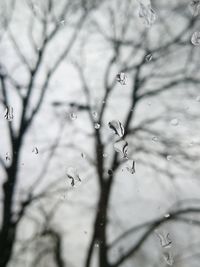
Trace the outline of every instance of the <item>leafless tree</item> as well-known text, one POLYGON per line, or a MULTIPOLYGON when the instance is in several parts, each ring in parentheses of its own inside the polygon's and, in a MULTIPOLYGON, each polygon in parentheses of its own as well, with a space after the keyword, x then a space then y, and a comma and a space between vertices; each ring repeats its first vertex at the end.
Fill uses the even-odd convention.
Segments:
MULTIPOLYGON (((2 199, 2 221, 0 233, 0 266, 7 266, 12 258, 15 265, 23 266, 23 251, 34 251, 29 266, 39 266, 53 260, 56 266, 63 267, 67 265, 63 256, 63 238, 62 231, 52 223, 58 209, 59 202, 54 205, 54 199, 50 211, 46 209, 54 194, 63 189, 63 185, 58 186, 58 177, 54 173, 55 179, 41 190, 37 189, 46 176, 57 147, 67 148, 59 142, 66 126, 73 128, 73 134, 64 137, 68 139, 67 151, 70 156, 76 149, 87 162, 87 168, 91 170, 89 178, 96 181, 99 191, 90 240, 86 251, 84 267, 93 266, 93 261, 98 250, 98 266, 103 267, 117 267, 128 263, 136 259, 144 265, 145 245, 152 237, 155 230, 164 225, 176 226, 180 223, 194 227, 200 227, 199 211, 199 199, 183 200, 176 191, 177 201, 168 209, 161 209, 158 216, 137 225, 137 218, 130 218, 129 214, 123 218, 123 214, 115 214, 116 209, 115 204, 116 194, 122 190, 117 181, 123 176, 125 185, 131 175, 133 180, 137 176, 141 182, 149 176, 154 177, 164 192, 169 190, 163 180, 170 184, 177 191, 176 180, 181 178, 184 186, 184 179, 195 177, 198 186, 199 169, 195 163, 199 158, 199 144, 195 139, 198 135, 198 88, 200 81, 199 76, 199 48, 191 43, 191 38, 198 24, 198 18, 189 13, 187 1, 152 1, 151 20, 138 16, 139 2, 127 0, 95 1, 62 1, 58 4, 57 0, 33 1, 26 0, 26 8, 28 25, 25 39, 20 40, 11 19, 21 9, 20 1, 11 1, 7 8, 12 11, 4 24, 1 43, 9 42, 11 54, 4 55, 5 50, 1 50, 2 59, 0 63, 1 103, 6 112, 4 120, 8 131, 5 142, 10 151, 6 156, 2 151, 0 160, 3 174, 2 199), (26 140, 32 133, 32 127, 40 113, 52 81, 67 57, 78 74, 80 92, 73 102, 67 98, 62 101, 53 99, 53 107, 56 112, 70 110, 70 116, 80 122, 77 128, 61 116, 57 116, 60 127, 51 144, 48 143, 48 155, 42 163, 41 171, 22 196, 17 195, 17 186, 23 176, 20 172, 22 156, 26 146, 26 140), (24 218, 30 221, 35 225, 34 235, 27 241, 17 239, 17 231, 24 218), (119 139, 124 142, 124 158, 112 147, 119 139), (111 120, 119 120, 121 133, 111 134, 114 127, 109 127, 111 120), (33 215, 30 208, 37 200, 40 219, 33 215), (81 134, 85 141, 79 146, 76 141, 76 134, 81 134), (12 109, 12 98, 14 94, 17 99, 17 111, 12 109), (19 243, 19 249, 11 259, 15 244, 19 243), (14 59, 12 63, 4 59, 13 54, 14 59), (46 198, 45 206, 40 204, 40 200, 46 198), (127 167, 128 161, 132 161, 132 166, 127 167), (113 250, 118 252, 113 257, 113 250), (185 135, 191 137, 186 140, 185 135)), ((154 260, 149 266, 160 266, 159 258, 154 260)), ((135 206, 129 203, 130 215, 135 206)), ((36 147, 32 150, 37 154, 41 151, 36 147)), ((69 175, 73 186, 76 179, 69 175)), ((175 260, 182 257, 177 253, 175 260)), ((77 173, 77 181, 81 180, 77 173)))
MULTIPOLYGON (((96 7, 97 3, 88 3, 80 1, 60 1, 59 4, 55 1, 51 0, 43 1, 27 1, 24 2, 20 1, 2 1, 1 15, 4 13, 5 20, 1 16, 2 24, 1 47, 0 77, 1 103, 5 112, 5 121, 8 132, 4 141, 8 148, 10 146, 9 152, 6 156, 2 154, 0 159, 1 167, 3 172, 2 199, 2 210, 0 234, 0 267, 6 266, 11 258, 13 249, 15 243, 18 225, 23 217, 28 206, 35 200, 46 194, 48 192, 35 194, 38 183, 43 179, 55 150, 56 146, 59 141, 59 137, 54 140, 51 151, 38 178, 37 177, 28 191, 18 203, 16 201, 16 187, 21 178, 20 170, 22 153, 25 147, 25 140, 30 134, 30 130, 36 118, 40 111, 53 77, 63 61, 67 58, 83 26, 90 11, 96 7), (19 11, 24 21, 25 26, 22 30, 27 30, 25 34, 14 31, 15 24, 12 20, 12 16, 16 16, 19 11), (56 40, 61 37, 64 33, 66 37, 64 46, 56 53, 48 63, 48 68, 46 63, 47 58, 51 57, 55 48, 51 44, 56 44, 56 40), (11 63, 3 56, 3 46, 5 42, 9 42, 9 49, 6 50, 6 57, 13 55, 14 59, 11 63), (18 107, 13 111, 12 101, 17 94, 18 107), (72 16, 72 20, 67 19, 72 16), (42 80, 40 74, 43 73, 42 80), (16 211, 15 206, 19 206, 16 211)), ((56 241, 58 247, 60 247, 58 234, 49 229, 45 234, 51 235, 56 241)), ((36 154, 39 152, 37 147, 34 149, 36 154)), ((62 266, 62 261, 60 260, 59 266, 62 266)))
MULTIPOLYGON (((188 3, 176 1, 172 3, 155 1, 155 7, 158 17, 153 27, 146 28, 141 22, 142 18, 138 18, 135 11, 139 5, 133 1, 111 1, 101 7, 96 16, 91 19, 91 30, 90 35, 96 36, 108 48, 104 50, 102 62, 100 57, 96 59, 97 65, 87 64, 87 60, 83 60, 89 37, 82 46, 82 57, 72 62, 78 72, 82 83, 81 87, 85 96, 85 101, 70 103, 80 112, 86 112, 90 123, 94 144, 95 170, 99 188, 99 195, 93 227, 93 233, 89 245, 85 263, 86 267, 92 266, 92 260, 96 243, 99 247, 99 267, 118 267, 134 256, 157 227, 167 222, 191 222, 191 218, 181 215, 193 214, 199 214, 200 209, 192 203, 186 208, 181 206, 164 211, 162 216, 153 220, 126 230, 112 241, 109 240, 110 214, 112 205, 111 199, 114 185, 120 169, 126 165, 126 161, 110 146, 112 137, 108 133, 109 118, 119 119, 124 127, 124 140, 128 140, 129 148, 128 157, 136 160, 136 173, 138 166, 152 169, 154 174, 159 173, 159 177, 165 177, 173 183, 178 175, 175 169, 189 170, 197 176, 200 174, 191 169, 191 164, 199 158, 199 151, 188 149, 183 144, 185 131, 176 126, 185 119, 191 120, 195 125, 198 112, 198 107, 193 111, 188 110, 186 102, 198 100, 198 89, 200 81, 198 75, 198 65, 199 49, 191 43, 191 37, 197 26, 198 20, 188 10, 188 3), (131 235, 134 241, 128 248, 124 246, 123 253, 119 253, 114 259, 109 255, 112 250, 123 245, 124 240, 131 235), (127 85, 119 85, 116 77, 117 73, 127 74, 127 85), (166 162, 174 157, 173 166, 170 170, 166 162), (182 25, 175 27, 176 19, 182 21, 182 25), (99 90, 98 102, 95 98, 96 90, 99 90), (109 159, 104 157, 108 150, 109 159), (93 75, 95 68, 97 75, 93 75), (165 218, 164 214, 171 214, 165 218), (120 99, 116 97, 118 92, 120 99), (94 110, 98 115, 94 115, 94 110)), ((193 223, 199 225, 199 217, 196 215, 197 220, 193 223)))

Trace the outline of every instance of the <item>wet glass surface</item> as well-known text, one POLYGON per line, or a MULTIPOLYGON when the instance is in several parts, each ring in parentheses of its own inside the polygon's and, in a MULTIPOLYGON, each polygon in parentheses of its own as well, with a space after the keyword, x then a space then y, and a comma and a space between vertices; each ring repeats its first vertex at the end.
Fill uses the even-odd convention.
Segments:
POLYGON ((200 35, 199 28, 200 0, 49 0, 0 0, 0 267, 189 267, 199 267, 200 219, 200 126, 199 122, 200 106, 200 35))

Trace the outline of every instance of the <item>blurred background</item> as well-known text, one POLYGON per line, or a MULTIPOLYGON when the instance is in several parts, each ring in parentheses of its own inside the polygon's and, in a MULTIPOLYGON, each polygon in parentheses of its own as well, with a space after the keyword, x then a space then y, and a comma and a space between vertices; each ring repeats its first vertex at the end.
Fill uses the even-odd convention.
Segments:
POLYGON ((199 247, 200 243, 200 134, 199 116, 200 112, 200 31, 200 1, 176 0, 87 0, 0 0, 0 267, 135 267, 139 266, 146 267, 199 267, 200 257, 199 247))

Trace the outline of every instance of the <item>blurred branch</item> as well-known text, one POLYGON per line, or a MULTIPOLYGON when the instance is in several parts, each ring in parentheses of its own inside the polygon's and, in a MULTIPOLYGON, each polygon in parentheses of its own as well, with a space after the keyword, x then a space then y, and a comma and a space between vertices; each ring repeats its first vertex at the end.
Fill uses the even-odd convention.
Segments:
MULTIPOLYGON (((9 104, 8 98, 6 85, 5 81, 5 77, 1 72, 0 75, 0 79, 2 92, 3 96, 3 100, 4 106, 8 108, 9 104)), ((14 132, 11 122, 7 121, 7 125, 9 130, 10 139, 11 143, 11 145, 13 145, 14 139, 14 132)))
MULTIPOLYGON (((112 267, 116 267, 119 266, 131 256, 133 256, 147 239, 153 231, 156 228, 162 224, 168 221, 173 220, 183 220, 182 219, 179 215, 191 213, 200 213, 200 209, 198 208, 186 208, 188 209, 184 209, 175 211, 167 211, 167 214, 169 214, 169 218, 164 217, 142 224, 138 226, 134 226, 134 227, 129 229, 116 239, 109 245, 109 249, 110 248, 114 246, 129 235, 140 229, 144 227, 149 227, 142 235, 135 245, 126 252, 122 257, 118 259, 115 263, 111 264, 112 267)), ((184 217, 183 221, 185 221, 184 217)))
POLYGON ((154 96, 164 92, 168 90, 176 89, 175 85, 176 86, 180 84, 185 84, 189 83, 194 84, 200 84, 200 80, 190 77, 183 78, 179 79, 178 79, 174 81, 170 81, 169 83, 162 86, 154 90, 150 91, 147 90, 147 92, 143 93, 139 95, 138 94, 138 99, 143 99, 145 98, 154 96))

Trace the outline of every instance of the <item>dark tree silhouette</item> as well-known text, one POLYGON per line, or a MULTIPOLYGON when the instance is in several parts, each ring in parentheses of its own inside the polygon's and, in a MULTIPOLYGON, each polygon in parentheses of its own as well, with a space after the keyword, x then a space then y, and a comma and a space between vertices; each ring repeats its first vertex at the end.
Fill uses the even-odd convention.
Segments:
MULTIPOLYGON (((91 1, 71 0, 55 1, 57 0, 36 1, 27 1, 22 10, 28 12, 28 23, 25 27, 27 31, 23 41, 14 30, 12 18, 21 7, 19 1, 10 1, 6 6, 5 18, 0 31, 1 43, 8 42, 11 48, 5 50, 14 54, 12 63, 5 59, 4 49, 0 50, 2 57, 0 61, 0 99, 5 115, 4 122, 6 126, 5 145, 8 153, 1 152, 2 190, 0 241, 0 266, 4 267, 13 262, 22 266, 21 256, 26 251, 31 251, 30 266, 46 266, 48 262, 59 267, 67 266, 65 259, 68 255, 63 242, 65 237, 60 228, 52 222, 58 211, 60 202, 55 202, 53 196, 66 190, 63 184, 59 187, 59 179, 57 175, 60 164, 50 171, 56 179, 48 182, 42 190, 38 189, 49 169, 51 161, 56 159, 55 150, 60 146, 66 150, 62 164, 77 151, 87 163, 87 167, 91 172, 89 179, 84 179, 76 173, 76 179, 70 174, 64 175, 70 179, 70 187, 72 191, 76 181, 81 182, 82 191, 88 180, 94 179, 99 189, 91 234, 85 253, 85 262, 81 263, 86 267, 94 266, 93 261, 98 254, 98 267, 115 267, 125 265, 135 259, 145 267, 145 258, 138 254, 142 251, 146 257, 145 245, 152 239, 154 231, 163 225, 169 225, 178 232, 179 224, 195 227, 200 225, 200 214, 199 198, 185 199, 176 184, 177 179, 181 179, 183 187, 187 190, 185 180, 195 178, 198 186, 199 169, 196 163, 199 159, 199 148, 195 138, 198 136, 198 116, 199 108, 196 104, 200 101, 198 89, 200 83, 199 74, 199 47, 191 43, 191 39, 198 26, 198 17, 193 15, 189 10, 187 1, 152 1, 152 10, 149 5, 130 0, 91 1), (66 73, 65 81, 67 89, 79 81, 80 94, 73 98, 67 93, 66 99, 54 99, 51 103, 56 114, 65 113, 66 109, 73 120, 80 121, 78 127, 61 116, 55 117, 60 123, 59 133, 48 146, 48 156, 41 162, 42 168, 19 201, 17 193, 18 183, 24 178, 20 171, 26 139, 32 134, 32 127, 40 113, 52 81, 64 60, 68 59, 78 76, 77 80, 69 84, 71 73, 66 73), (128 203, 126 215, 119 213, 120 220, 115 215, 115 200, 123 195, 116 194, 123 191, 117 180, 123 176, 125 185, 131 176, 139 178, 142 187, 144 179, 153 177, 164 193, 169 191, 166 185, 171 184, 177 197, 175 203, 167 209, 161 209, 157 217, 153 216, 144 222, 138 223, 132 212, 135 203, 128 203), (17 238, 18 228, 25 217, 35 224, 35 235, 25 242, 17 238), (39 203, 38 218, 31 209, 35 202, 39 203), (18 110, 12 109, 12 96, 17 98, 18 110), (62 136, 65 126, 73 130, 70 135, 62 136), (84 144, 77 144, 76 134, 80 134, 84 144), (60 144, 61 138, 68 140, 67 146, 60 144), (185 136, 189 137, 189 143, 185 144, 185 136), (20 243, 17 252, 12 251, 20 243), (45 205, 40 203, 41 199, 46 201, 45 205), (116 145, 122 144, 121 148, 116 149, 116 145), (82 149, 81 145, 85 145, 86 151, 82 149), (15 67, 19 72, 15 75, 15 67), (144 18, 147 13, 150 17, 144 18), (114 129, 117 124, 119 129, 114 129)), ((158 258, 148 266, 162 266, 158 258)), ((72 261, 73 255, 69 255, 69 266, 72 261)), ((148 204, 147 209, 139 212, 148 214, 148 204)), ((33 151, 38 154, 39 150, 36 146, 33 151)), ((162 248, 157 254, 163 256, 162 248)), ((82 219, 82 213, 76 220, 82 219)), ((68 198, 66 204, 71 205, 68 198)), ((95 198, 90 202, 95 203, 95 198)))
MULTIPOLYGON (((95 4, 86 5, 80 1, 61 1, 58 9, 56 1, 48 0, 38 4, 34 1, 26 1, 26 8, 22 2, 20 8, 20 1, 11 1, 5 4, 9 11, 7 16, 5 9, 5 16, 3 26, 3 38, 9 41, 12 47, 10 49, 14 54, 17 64, 22 70, 23 75, 13 75, 12 71, 13 67, 6 61, 1 60, 0 65, 1 103, 8 112, 5 116, 8 133, 6 137, 10 147, 10 154, 5 161, 2 154, 1 161, 1 166, 4 172, 2 212, 2 219, 0 231, 0 267, 7 266, 12 254, 13 246, 15 243, 18 225, 23 217, 26 209, 38 196, 34 195, 34 190, 37 186, 37 181, 41 179, 47 169, 48 162, 52 155, 53 149, 41 174, 27 193, 25 199, 21 204, 19 211, 15 215, 14 206, 15 189, 20 178, 19 171, 21 154, 24 148, 24 141, 29 133, 30 128, 39 112, 52 79, 62 62, 66 59, 74 44, 83 26, 90 11, 95 8, 95 4), (22 48, 19 43, 18 33, 14 33, 10 14, 18 12, 22 7, 22 12, 29 12, 29 21, 26 29, 28 37, 28 46, 32 54, 32 58, 28 57, 26 49, 22 48), (45 68, 45 59, 51 52, 51 45, 62 32, 67 32, 67 37, 65 45, 59 52, 44 73, 43 81, 38 86, 38 81, 41 70, 45 68), (19 102, 19 111, 16 122, 18 124, 16 128, 9 117, 11 111, 12 95, 17 93, 19 102), (65 25, 65 21, 69 15, 73 13, 74 19, 73 23, 65 25), (37 98, 34 98, 35 92, 39 92, 37 98), (37 31, 37 37, 35 37, 35 31, 37 31)), ((59 239, 57 233, 50 230, 44 234, 52 235, 56 240, 58 248, 59 246, 59 239)), ((62 266, 62 260, 58 259, 60 266, 62 266)), ((55 257, 60 257, 57 253, 55 257)), ((14 110, 14 116, 16 115, 14 110)))
POLYGON ((172 3, 155 1, 155 7, 158 17, 154 26, 147 28, 141 24, 138 17, 133 14, 139 4, 130 1, 111 1, 102 7, 101 11, 104 15, 104 21, 95 18, 90 22, 93 26, 93 35, 99 35, 108 45, 107 54, 104 59, 104 68, 96 67, 99 76, 104 81, 96 85, 100 92, 99 102, 95 102, 94 94, 95 88, 92 84, 91 79, 97 80, 97 76, 89 76, 85 69, 92 73, 93 65, 89 66, 80 60, 75 61, 74 65, 79 74, 86 103, 72 103, 81 112, 87 112, 93 132, 94 142, 95 166, 99 189, 99 195, 93 227, 93 233, 89 245, 85 265, 87 267, 92 266, 92 259, 95 246, 99 244, 99 267, 118 267, 135 255, 144 243, 157 227, 166 222, 180 220, 188 223, 189 219, 181 216, 182 214, 199 213, 199 207, 190 206, 186 208, 164 211, 163 214, 169 213, 170 217, 161 217, 128 230, 110 243, 108 234, 110 202, 115 181, 120 169, 124 165, 124 161, 114 149, 109 149, 109 161, 104 157, 111 140, 105 136, 105 129, 108 125, 108 118, 119 119, 124 127, 124 138, 129 142, 129 150, 128 157, 136 159, 136 170, 138 165, 147 166, 172 181, 176 178, 176 173, 160 162, 170 160, 171 155, 179 155, 175 161, 174 165, 185 170, 190 168, 192 162, 199 157, 199 153, 189 151, 183 148, 181 139, 184 133, 177 131, 175 139, 169 125, 177 126, 179 122, 177 117, 183 116, 192 119, 194 123, 196 115, 189 113, 185 108, 173 103, 173 97, 180 97, 194 100, 198 93, 199 80, 195 57, 199 57, 199 50, 191 44, 190 40, 197 24, 197 19, 190 14, 186 1, 182 3, 177 1, 172 3), (109 255, 111 250, 117 248, 126 237, 137 233, 141 228, 142 232, 137 242, 133 242, 132 246, 128 249, 124 248, 125 251, 114 259, 109 255), (116 98, 115 92, 120 86, 116 77, 117 73, 127 74, 128 85, 121 88, 121 96, 126 90, 129 94, 126 100, 116 98), (158 113, 153 111, 149 113, 144 109, 144 103, 157 102, 158 113), (110 108, 119 106, 121 113, 117 112, 111 116, 108 115, 110 108), (175 17, 184 22, 173 31, 175 17), (93 110, 97 110, 98 115, 95 119, 93 115, 93 110), (171 11, 173 19, 169 22, 168 15, 171 11), (100 128, 93 127, 97 122, 100 128), (78 108, 84 106, 88 109, 78 108), (143 112, 144 116, 138 113, 143 112), (178 59, 181 63, 177 64, 178 59))

